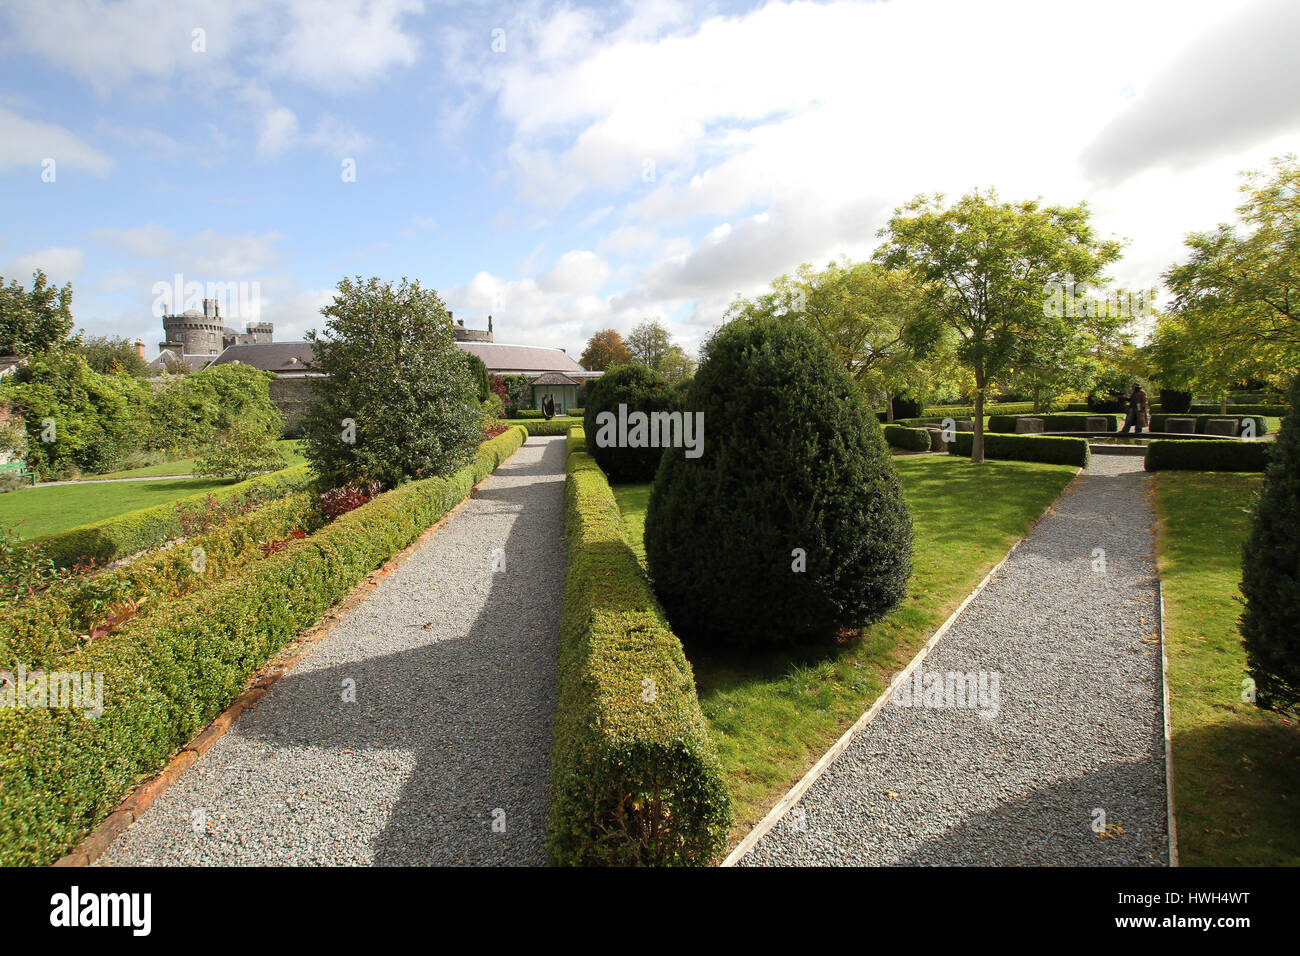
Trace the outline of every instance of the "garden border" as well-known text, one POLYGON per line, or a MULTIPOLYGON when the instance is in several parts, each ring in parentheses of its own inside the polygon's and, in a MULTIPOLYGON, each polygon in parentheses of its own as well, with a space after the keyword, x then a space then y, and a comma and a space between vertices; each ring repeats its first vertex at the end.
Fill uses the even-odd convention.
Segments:
MULTIPOLYGON (((135 786, 107 817, 70 852, 50 865, 57 867, 80 867, 92 864, 165 792, 232 727, 243 711, 254 707, 274 685, 286 676, 349 614, 420 547, 467 502, 475 498, 480 486, 496 474, 496 468, 470 489, 468 494, 415 540, 368 574, 336 605, 328 610, 316 624, 282 648, 248 679, 244 691, 206 727, 179 749, 162 770, 135 786)), ((513 452, 496 467, 513 457, 513 452)))
POLYGON ((1173 767, 1171 734, 1170 693, 1168 675, 1168 658, 1165 627, 1165 608, 1163 596, 1163 584, 1159 576, 1158 561, 1156 571, 1156 582, 1158 602, 1158 620, 1161 651, 1163 702, 1163 731, 1164 737, 1168 851, 1168 864, 1171 868, 1180 866, 1177 845, 1177 833, 1173 781, 1173 767))
POLYGON ((719 866, 734 867, 776 825, 846 749, 855 737, 872 722, 896 690, 924 660, 968 606, 981 592, 1044 518, 1052 512, 1058 502, 1086 469, 1079 466, 1071 480, 1007 552, 929 638, 903 670, 899 672, 863 715, 858 718, 804 775, 749 832, 726 857, 719 866))

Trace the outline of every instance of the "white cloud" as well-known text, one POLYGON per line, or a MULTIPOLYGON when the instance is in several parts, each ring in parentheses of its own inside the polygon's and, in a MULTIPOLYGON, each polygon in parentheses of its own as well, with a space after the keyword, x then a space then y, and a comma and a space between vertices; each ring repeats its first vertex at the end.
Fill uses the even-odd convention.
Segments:
POLYGON ((43 270, 52 284, 60 285, 80 277, 84 267, 84 253, 80 248, 68 247, 52 247, 17 256, 0 266, 0 275, 10 279, 16 279, 24 285, 29 285, 32 274, 37 270, 43 270))
POLYGON ((153 260, 158 266, 157 273, 151 281, 170 281, 176 271, 185 274, 186 281, 223 282, 245 279, 253 280, 268 277, 275 269, 283 256, 278 248, 282 238, 279 233, 228 235, 205 229, 183 238, 173 230, 157 223, 127 228, 99 228, 90 231, 89 238, 96 244, 122 252, 137 260, 153 260))
POLYGON ((374 80, 396 66, 410 66, 415 63, 419 49, 416 39, 403 28, 402 19, 423 12, 423 3, 417 0, 292 0, 288 5, 290 24, 282 42, 266 62, 269 72, 326 90, 337 91, 374 80))
POLYGON ((115 164, 111 158, 92 147, 79 137, 60 126, 46 122, 26 118, 0 106, 0 170, 26 167, 30 168, 33 183, 39 183, 47 159, 54 160, 55 185, 58 181, 59 168, 87 172, 97 176, 105 176, 115 164))

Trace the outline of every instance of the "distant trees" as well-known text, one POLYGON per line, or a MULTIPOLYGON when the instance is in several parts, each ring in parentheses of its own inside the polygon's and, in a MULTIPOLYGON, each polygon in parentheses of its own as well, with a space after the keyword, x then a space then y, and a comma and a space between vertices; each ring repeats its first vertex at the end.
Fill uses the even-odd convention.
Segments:
POLYGON ((97 335, 87 336, 83 333, 77 338, 72 340, 71 346, 82 355, 93 370, 102 374, 111 374, 117 372, 125 372, 137 377, 145 377, 148 373, 148 365, 136 350, 134 342, 123 337, 97 335))
POLYGON ((975 400, 972 462, 983 461, 983 413, 986 394, 992 385, 1005 379, 1029 340, 1041 342, 1055 330, 1044 301, 1048 283, 1075 281, 1101 286, 1106 268, 1120 256, 1120 242, 1100 239, 1093 230, 1086 204, 1071 207, 1043 206, 1039 201, 1000 202, 992 191, 986 195, 977 191, 946 207, 941 196, 919 196, 898 210, 881 233, 887 239, 875 256, 885 267, 909 269, 922 284, 925 310, 949 325, 958 337, 956 355, 974 376, 975 400))
POLYGON ((60 289, 50 285, 44 272, 38 269, 34 274, 31 289, 26 289, 16 280, 12 280, 6 285, 0 276, 0 354, 8 355, 31 356, 62 344, 68 339, 73 327, 71 308, 72 292, 70 282, 60 289))
POLYGON ((599 330, 591 336, 578 362, 585 368, 594 371, 604 371, 615 365, 626 364, 634 360, 632 354, 619 332, 613 329, 599 330))
POLYGON ((1270 173, 1246 172, 1241 190, 1246 199, 1237 209, 1240 222, 1190 234, 1186 240, 1188 261, 1170 267, 1163 276, 1174 298, 1171 314, 1155 336, 1164 345, 1155 353, 1163 371, 1203 391, 1223 396, 1230 387, 1248 378, 1258 379, 1282 390, 1300 367, 1300 164, 1290 153, 1273 161, 1270 173), (1192 348, 1182 361, 1168 346, 1179 340, 1192 348))
POLYGON ((662 363, 673 344, 668 330, 659 319, 646 319, 637 325, 627 337, 627 346, 633 359, 659 372, 662 363))

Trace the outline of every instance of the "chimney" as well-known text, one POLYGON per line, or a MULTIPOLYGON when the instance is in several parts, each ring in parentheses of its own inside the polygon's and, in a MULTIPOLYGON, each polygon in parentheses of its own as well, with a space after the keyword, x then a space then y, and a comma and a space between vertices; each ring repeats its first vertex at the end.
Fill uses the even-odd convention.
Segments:
POLYGON ((493 327, 492 318, 491 314, 489 314, 488 319, 488 325, 487 329, 490 336, 493 331, 493 327))
POLYGON ((460 328, 464 328, 465 323, 463 319, 461 320, 457 320, 457 324, 460 328))
POLYGON ((141 360, 145 359, 145 346, 142 340, 137 339, 134 344, 135 350, 141 360))

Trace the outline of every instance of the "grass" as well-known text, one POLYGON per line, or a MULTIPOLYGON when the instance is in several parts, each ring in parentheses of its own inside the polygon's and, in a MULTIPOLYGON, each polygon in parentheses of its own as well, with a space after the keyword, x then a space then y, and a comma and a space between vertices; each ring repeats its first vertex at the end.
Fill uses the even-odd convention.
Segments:
MULTIPOLYGON (((94 476, 86 476, 86 480, 96 480, 126 478, 138 478, 168 476, 186 476, 192 474, 196 457, 189 457, 181 459, 167 461, 151 465, 94 476)), ((307 460, 300 452, 299 441, 291 439, 285 439, 276 442, 277 450, 285 457, 288 466, 300 464, 307 460)))
POLYGON ((230 482, 226 479, 177 478, 154 481, 64 484, 16 490, 0 496, 0 528, 18 525, 17 530, 24 540, 52 534, 85 524, 214 489, 230 482))
MULTIPOLYGON (((894 458, 915 523, 914 569, 905 603, 885 618, 838 644, 797 654, 783 652, 731 656, 687 645, 703 709, 726 774, 736 816, 734 845, 868 707, 956 607, 1061 492, 1077 470, 1069 466, 995 460, 978 465, 950 455, 894 458), (977 518, 965 518, 972 503, 978 503, 977 518)), ((632 547, 643 556, 644 511, 650 485, 626 485, 614 487, 632 547)))
POLYGON ((1158 516, 1157 555, 1165 602, 1171 708, 1173 778, 1180 860, 1185 865, 1300 865, 1300 729, 1295 721, 1262 710, 1240 698, 1248 673, 1238 622, 1243 605, 1238 588, 1241 576, 1241 548, 1263 476, 1236 473, 1158 472, 1155 485, 1158 516))

